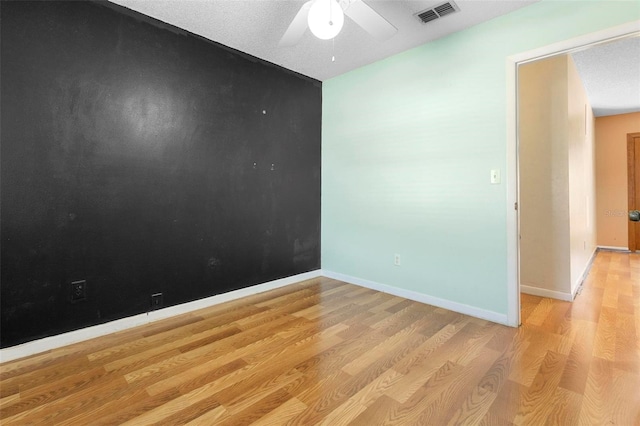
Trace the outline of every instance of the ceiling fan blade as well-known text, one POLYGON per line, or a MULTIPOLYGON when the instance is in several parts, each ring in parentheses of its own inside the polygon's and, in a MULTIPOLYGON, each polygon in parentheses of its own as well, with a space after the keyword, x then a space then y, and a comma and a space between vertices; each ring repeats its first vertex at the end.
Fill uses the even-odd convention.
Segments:
POLYGON ((382 41, 390 38, 397 32, 397 28, 396 28, 369 6, 361 0, 350 0, 348 5, 344 9, 344 13, 366 31, 375 38, 382 41))
POLYGON ((314 0, 311 0, 303 4, 284 34, 279 43, 279 46, 292 46, 298 43, 304 34, 308 27, 308 22, 307 22, 309 10, 314 0))

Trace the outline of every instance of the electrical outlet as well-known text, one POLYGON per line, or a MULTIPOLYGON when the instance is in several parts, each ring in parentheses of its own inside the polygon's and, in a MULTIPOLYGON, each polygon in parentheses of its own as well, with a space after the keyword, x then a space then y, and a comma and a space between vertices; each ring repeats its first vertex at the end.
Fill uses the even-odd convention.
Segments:
POLYGON ((86 300, 86 280, 77 280, 79 281, 74 281, 70 283, 70 299, 71 303, 74 303, 86 300))
POLYGON ((399 254, 395 254, 394 257, 394 265, 397 266, 401 266, 401 258, 399 254))
POLYGON ((161 293, 156 293, 151 295, 151 310, 155 310, 163 307, 163 294, 161 293))

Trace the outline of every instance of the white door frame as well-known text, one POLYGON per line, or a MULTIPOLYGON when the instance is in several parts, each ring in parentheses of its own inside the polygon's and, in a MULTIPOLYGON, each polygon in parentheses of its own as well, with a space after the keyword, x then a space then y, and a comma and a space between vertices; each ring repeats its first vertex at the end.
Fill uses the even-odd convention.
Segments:
POLYGON ((520 262, 519 229, 519 210, 514 209, 519 200, 519 155, 518 148, 519 144, 517 82, 519 65, 552 56, 582 50, 595 45, 629 37, 637 36, 640 32, 640 20, 581 36, 507 57, 506 62, 507 102, 507 188, 507 295, 508 299, 507 314, 507 324, 516 328, 520 323, 520 285, 519 266, 520 262))

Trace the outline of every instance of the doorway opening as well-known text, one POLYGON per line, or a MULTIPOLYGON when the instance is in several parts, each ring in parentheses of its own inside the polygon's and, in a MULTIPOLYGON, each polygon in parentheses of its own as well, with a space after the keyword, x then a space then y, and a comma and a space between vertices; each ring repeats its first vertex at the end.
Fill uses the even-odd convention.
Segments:
MULTIPOLYGON (((508 253, 508 307, 507 318, 509 325, 516 326, 520 325, 520 303, 522 254, 520 244, 522 208, 527 208, 521 205, 520 170, 521 163, 520 152, 519 101, 518 92, 519 68, 526 64, 590 48, 590 47, 640 35, 637 23, 631 23, 576 38, 512 56, 507 59, 508 111, 507 124, 508 128, 507 145, 508 152, 507 177, 507 231, 508 241, 507 245, 508 253)), ((569 292, 570 297, 574 296, 569 292)))
MULTIPOLYGON (((628 196, 628 204, 629 212, 640 210, 640 132, 638 133, 631 133, 627 134, 627 162, 628 196)), ((628 239, 629 249, 632 253, 640 249, 640 221, 628 220, 628 239)))

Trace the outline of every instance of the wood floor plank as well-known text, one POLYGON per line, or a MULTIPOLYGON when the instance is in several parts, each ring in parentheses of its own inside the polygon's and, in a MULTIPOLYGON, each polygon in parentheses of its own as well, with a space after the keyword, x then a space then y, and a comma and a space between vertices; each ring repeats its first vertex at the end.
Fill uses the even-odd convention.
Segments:
POLYGON ((582 400, 582 395, 560 387, 555 389, 554 394, 549 404, 551 408, 546 416, 546 421, 548 424, 567 425, 571 425, 576 424, 579 416, 579 410, 582 400))
POLYGON ((72 359, 60 366, 52 365, 41 369, 32 371, 20 376, 3 380, 0 386, 4 391, 3 395, 13 393, 17 391, 26 391, 44 384, 53 382, 65 377, 78 371, 92 368, 86 358, 72 359))
POLYGON ((578 420, 580 424, 605 424, 611 419, 608 419, 608 399, 610 394, 614 392, 613 385, 613 363, 609 361, 596 357, 595 356, 590 364, 578 420))
POLYGON ((92 386, 54 400, 50 403, 38 404, 26 410, 20 410, 17 413, 11 409, 1 413, 3 425, 22 425, 32 423, 55 424, 77 415, 84 411, 90 411, 99 406, 104 395, 114 394, 127 388, 126 381, 121 377, 117 377, 112 380, 92 386))
POLYGON ((323 419, 321 425, 326 426, 330 426, 338 424, 348 424, 371 405, 398 381, 403 375, 391 369, 389 369, 367 385, 335 409, 323 419))
POLYGON ((371 309, 371 312, 378 313, 383 311, 389 313, 393 313, 389 309, 405 301, 405 299, 398 296, 386 295, 388 297, 384 301, 371 309))
POLYGON ((20 394, 18 392, 11 394, 8 396, 0 398, 0 411, 4 412, 5 409, 6 411, 6 407, 14 404, 18 402, 21 398, 20 394))
POLYGON ((184 318, 180 318, 173 324, 165 320, 155 323, 149 324, 149 330, 140 330, 139 337, 134 335, 129 338, 124 338, 121 344, 109 346, 103 349, 92 352, 87 355, 87 359, 90 361, 108 362, 108 359, 118 359, 124 353, 130 356, 145 350, 152 346, 159 345, 173 341, 177 338, 182 338, 191 333, 187 325, 197 324, 201 324, 202 318, 195 316, 189 315, 184 318))
POLYGON ((573 301, 571 311, 572 318, 584 320, 598 323, 601 311, 602 311, 602 297, 604 292, 602 288, 597 287, 597 284, 601 284, 602 280, 596 280, 591 287, 583 287, 581 294, 573 301))
POLYGON ((282 371, 283 367, 280 365, 270 369, 263 368, 255 369, 253 374, 245 376, 242 380, 238 381, 219 394, 217 398, 224 404, 230 414, 235 414, 248 408, 254 403, 275 391, 285 387, 289 384, 302 378, 302 374, 294 369, 282 371))
POLYGON ((550 333, 561 334, 569 333, 571 329, 570 325, 565 321, 568 312, 571 308, 571 302, 561 302, 555 301, 552 308, 540 326, 543 329, 550 333))
POLYGON ((635 326, 634 316, 624 313, 618 312, 616 320, 616 331, 615 356, 616 368, 636 374, 640 374, 640 352, 638 349, 639 338, 635 326))
POLYGON ((136 388, 137 390, 129 392, 125 395, 114 396, 103 402, 100 406, 93 410, 88 410, 82 411, 73 416, 56 423, 64 426, 87 425, 98 426, 119 425, 153 409, 154 409, 178 397, 180 394, 177 390, 173 389, 161 395, 149 396, 143 388, 136 388))
POLYGON ((477 386, 465 399, 462 403, 460 407, 456 409, 453 415, 448 420, 447 425, 474 424, 480 423, 486 414, 497 395, 495 392, 481 386, 477 386))
POLYGON ((430 401, 417 418, 417 424, 447 424, 450 420, 457 424, 464 424, 474 420, 479 421, 486 410, 484 406, 477 405, 482 401, 489 406, 496 397, 487 394, 486 388, 478 392, 484 395, 473 400, 477 387, 469 388, 466 383, 478 383, 484 376, 501 354, 488 349, 478 356, 476 362, 472 365, 458 365, 462 367, 455 380, 449 383, 441 392, 430 395, 422 401, 422 405, 430 401), (449 401, 456 401, 455 405, 447 402, 449 401))
POLYGON ((4 408, 9 412, 16 408, 20 411, 28 410, 31 407, 35 407, 46 403, 50 403, 55 400, 77 392, 85 388, 98 385, 106 381, 111 380, 104 368, 100 367, 90 370, 80 370, 79 373, 71 375, 64 379, 49 383, 45 383, 40 386, 20 393, 20 403, 4 408))
POLYGON ((227 424, 424 425, 467 424, 491 425, 532 424, 604 424, 634 425, 640 422, 640 254, 599 251, 578 297, 572 303, 522 294, 521 327, 512 328, 327 278, 316 278, 186 314, 10 362, 0 364, 0 424, 5 425, 43 424, 68 425, 158 424, 221 425, 227 424))
POLYGON ((261 426, 282 425, 286 424, 289 420, 305 410, 308 407, 296 398, 294 397, 289 399, 265 415, 256 420, 252 425, 261 426))
POLYGON ((430 338, 422 344, 393 368, 404 375, 395 386, 387 392, 388 396, 403 404, 421 387, 444 365, 449 362, 452 356, 461 350, 466 340, 464 333, 460 333, 453 327, 444 327, 440 333, 430 338))
MULTIPOLYGON (((207 345, 192 351, 185 353, 172 354, 166 358, 152 364, 145 364, 140 368, 127 373, 123 376, 128 383, 133 383, 137 381, 155 377, 159 379, 167 374, 172 375, 199 363, 203 359, 208 359, 215 358, 229 352, 231 349, 223 343, 218 342, 216 343, 207 345)), ((269 337, 274 340, 278 337, 269 337)))
POLYGON ((607 395, 608 407, 609 416, 614 424, 633 424, 638 425, 640 418, 640 394, 637 389, 640 389, 640 376, 636 374, 630 374, 626 371, 614 367, 613 372, 613 388, 615 391, 607 395))
POLYGON ((363 336, 349 339, 347 332, 351 331, 351 327, 337 334, 343 341, 295 365, 294 368, 303 373, 308 377, 323 377, 341 369, 346 365, 384 340, 386 336, 374 332, 370 332, 363 336))
POLYGON ((507 379, 488 410, 486 417, 490 418, 492 424, 497 424, 501 425, 506 424, 513 424, 513 421, 516 417, 523 403, 524 395, 527 391, 527 387, 516 382, 507 379))
POLYGON ((554 393, 562 376, 567 357, 552 351, 547 351, 539 370, 533 382, 523 396, 521 407, 514 420, 514 424, 544 424, 552 408, 552 404, 554 393))
POLYGON ((303 399, 304 395, 300 395, 299 398, 308 405, 308 409, 292 420, 298 424, 314 424, 318 422, 325 416, 347 399, 355 394, 393 366, 398 360, 403 358, 427 338, 423 336, 407 340, 404 346, 391 350, 381 357, 353 376, 348 375, 339 382, 335 382, 332 390, 329 394, 320 396, 320 398, 313 402, 303 399))
POLYGON ((216 424, 220 418, 224 416, 226 412, 225 408, 220 405, 216 407, 207 411, 200 416, 183 424, 190 426, 207 426, 216 424))
POLYGON ((576 336, 573 340, 573 344, 568 356, 566 364, 558 387, 577 393, 581 396, 584 392, 592 358, 593 346, 596 330, 596 325, 587 321, 574 321, 574 327, 576 330, 576 336))
POLYGON ((531 386, 548 351, 544 343, 544 337, 537 333, 527 333, 527 331, 521 329, 521 336, 526 339, 529 344, 528 350, 516 355, 518 361, 514 364, 518 367, 510 370, 509 375, 509 379, 522 384, 527 387, 531 386))
POLYGON ((250 406, 246 407, 242 410, 238 412, 233 411, 233 414, 227 416, 225 415, 231 412, 228 411, 215 422, 219 425, 230 426, 253 424, 262 417, 288 401, 292 397, 284 390, 280 388, 273 392, 272 392, 257 400, 251 400, 250 406))
POLYGON ((593 355, 597 357, 611 361, 615 361, 616 343, 617 311, 613 308, 602 306, 601 311, 600 318, 598 322, 593 350, 593 355))
POLYGON ((521 322, 524 324, 528 324, 529 318, 535 309, 536 309, 540 299, 539 297, 531 295, 524 293, 520 294, 520 301, 521 305, 520 310, 521 322))
POLYGON ((317 423, 329 413, 337 405, 346 398, 341 393, 340 386, 352 378, 340 369, 324 377, 318 377, 314 374, 310 375, 311 380, 306 381, 306 386, 301 388, 297 386, 288 389, 288 392, 292 394, 306 405, 306 409, 288 421, 287 424, 298 425, 312 424, 317 423))
POLYGON ((185 371, 178 375, 174 375, 160 381, 154 381, 151 385, 146 387, 146 391, 151 395, 157 395, 165 392, 169 390, 174 389, 183 394, 217 380, 229 374, 238 372, 239 370, 248 368, 248 364, 242 359, 237 359, 224 364, 214 360, 185 371))
MULTIPOLYGON (((120 359, 125 352, 128 356, 132 356, 148 349, 162 346, 163 344, 170 343, 178 339, 186 339, 199 332, 198 328, 202 326, 204 321, 207 330, 215 329, 216 327, 213 321, 204 320, 195 323, 193 327, 181 327, 178 325, 173 329, 164 329, 156 335, 148 335, 144 338, 123 342, 122 344, 91 353, 87 356, 90 361, 100 361, 105 363, 115 359, 120 359)), ((240 315, 249 315, 250 312, 255 312, 257 308, 249 306, 241 313, 236 312, 229 320, 240 315)), ((227 328, 232 327, 227 323, 222 323, 220 327, 227 328)))
POLYGON ((186 394, 181 394, 161 405, 145 412, 125 422, 121 423, 124 426, 145 425, 149 425, 157 423, 162 423, 166 419, 183 410, 188 410, 193 406, 201 406, 203 403, 213 408, 220 405, 212 396, 215 391, 215 382, 210 382, 186 394))
POLYGON ((406 345, 407 340, 413 339, 418 335, 417 328, 418 327, 415 323, 397 332, 397 333, 383 341, 370 350, 364 353, 359 357, 343 367, 343 371, 353 376, 367 368, 379 359, 388 353, 406 345))
POLYGON ((619 286, 620 278, 618 274, 607 274, 606 283, 607 284, 604 288, 604 290, 602 302, 602 306, 607 308, 616 309, 618 308, 619 290, 619 286))
MULTIPOLYGON (((458 380, 465 369, 463 366, 447 361, 415 393, 413 393, 409 399, 402 403, 387 404, 385 412, 379 412, 379 421, 383 424, 420 424, 420 418, 429 416, 424 411, 444 392, 458 380)), ((440 411, 447 407, 439 407, 440 411)))
POLYGON ((549 299, 543 299, 538 302, 533 310, 527 319, 527 324, 537 326, 541 326, 547 318, 552 312, 556 304, 553 300, 549 299))

